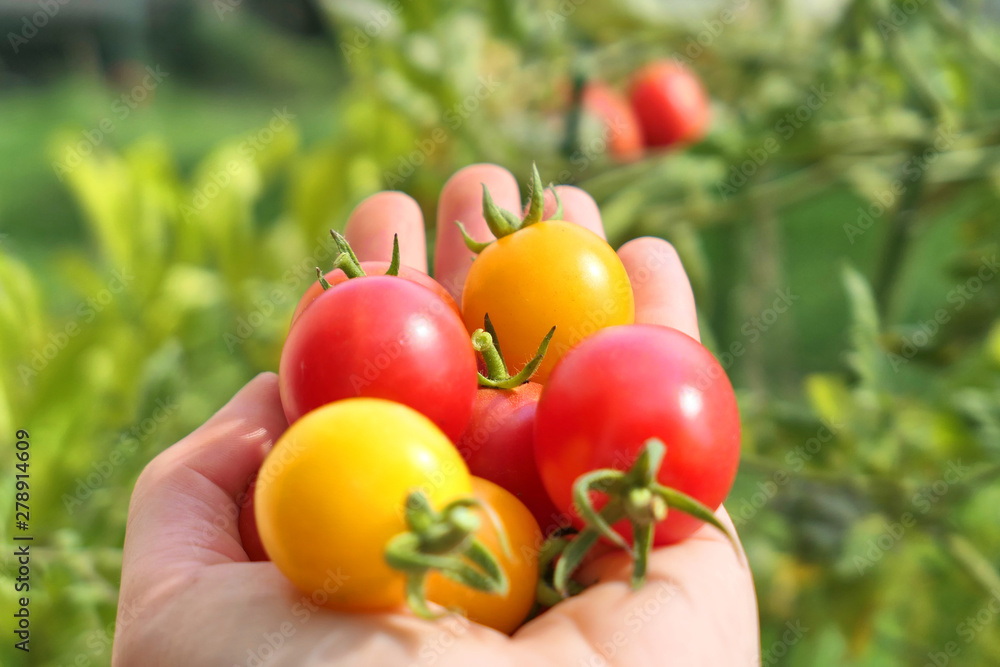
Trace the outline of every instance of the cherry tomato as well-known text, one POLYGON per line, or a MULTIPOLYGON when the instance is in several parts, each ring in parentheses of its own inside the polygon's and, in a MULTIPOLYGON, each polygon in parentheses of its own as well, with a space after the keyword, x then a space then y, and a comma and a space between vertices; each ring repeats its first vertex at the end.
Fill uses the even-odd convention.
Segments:
POLYGON ((349 280, 323 293, 305 310, 291 330, 282 351, 279 372, 281 401, 290 424, 314 408, 345 398, 360 396, 383 398, 403 403, 427 416, 454 440, 464 431, 470 417, 477 386, 475 354, 461 320, 444 301, 428 289, 410 281, 388 276, 371 276, 349 280))
POLYGON ((585 111, 600 121, 604 133, 603 137, 607 142, 610 153, 616 158, 622 161, 631 161, 641 156, 644 145, 641 128, 634 112, 622 95, 602 83, 592 82, 585 87, 582 103, 585 111))
MULTIPOLYGON (((539 471, 550 497, 561 510, 572 512, 572 487, 577 477, 597 469, 628 469, 647 438, 660 438, 667 448, 657 480, 663 485, 689 495, 715 511, 730 491, 739 462, 740 438, 739 415, 733 389, 724 371, 711 353, 692 338, 674 329, 650 325, 633 325, 603 330, 580 344, 558 364, 540 398, 536 416, 535 451, 539 471)), ((699 528, 702 522, 673 508, 655 528, 655 545, 678 543, 699 528)), ((614 526, 622 535, 630 535, 627 521, 614 526)))
POLYGON ((538 345, 553 325, 557 327, 548 351, 533 379, 542 384, 558 359, 583 338, 605 327, 634 322, 633 293, 625 270, 615 251, 596 234, 572 222, 550 220, 529 225, 490 244, 476 258, 467 276, 462 298, 463 317, 470 333, 481 327, 486 313, 490 316, 502 345, 502 352, 512 374, 518 372, 534 355, 538 345))
MULTIPOLYGON (((399 268, 398 277, 405 279, 426 287, 439 296, 456 314, 461 315, 460 309, 452 296, 442 285, 425 273, 402 264, 399 268)), ((291 322, 293 326, 301 314, 314 300, 325 291, 317 279, 305 292, 299 302, 293 314, 291 322)), ((364 261, 359 264, 368 276, 382 276, 389 269, 390 263, 382 261, 364 261)), ((341 269, 336 269, 324 275, 331 288, 348 280, 346 275, 341 269)))
POLYGON ((644 68, 634 77, 631 89, 631 104, 639 121, 647 146, 665 147, 680 142, 688 143, 697 141, 703 137, 707 129, 709 117, 709 99, 699 79, 692 72, 676 63, 668 61, 653 63, 644 68))
POLYGON ((296 586, 322 604, 343 610, 389 610, 404 602, 404 575, 388 566, 383 553, 390 539, 407 530, 403 512, 408 492, 421 488, 435 508, 472 493, 471 481, 465 465, 447 437, 427 418, 403 405, 379 399, 361 398, 345 400, 317 409, 291 425, 266 458, 257 479, 255 495, 256 515, 261 540, 272 561, 296 586))
POLYGON ((496 556, 509 581, 509 590, 504 596, 478 591, 457 583, 434 571, 428 576, 426 592, 429 600, 446 607, 462 609, 470 620, 509 634, 519 627, 528 615, 534 603, 538 578, 538 553, 543 541, 538 525, 526 507, 511 494, 488 480, 472 477, 472 494, 483 504, 484 514, 493 515, 492 521, 484 515, 476 537, 496 556), (504 546, 498 536, 494 520, 507 536, 508 553, 504 553, 504 546))
POLYGON ((473 475, 489 480, 512 494, 528 508, 546 534, 563 525, 559 512, 549 498, 540 478, 534 456, 534 421, 541 385, 531 382, 509 389, 479 388, 473 410, 473 415, 468 427, 455 444, 473 475))

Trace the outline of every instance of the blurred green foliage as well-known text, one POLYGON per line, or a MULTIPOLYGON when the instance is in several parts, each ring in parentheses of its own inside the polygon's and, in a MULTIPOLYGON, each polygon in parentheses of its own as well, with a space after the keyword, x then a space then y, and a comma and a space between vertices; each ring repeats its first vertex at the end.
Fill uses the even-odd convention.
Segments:
MULTIPOLYGON (((745 425, 744 464, 727 506, 739 526, 758 585, 765 665, 921 665, 954 648, 954 664, 1000 664, 1000 619, 987 606, 1000 592, 1000 343, 997 199, 1000 182, 1000 32, 977 3, 897 3, 857 0, 818 16, 789 4, 735 2, 686 18, 658 13, 650 3, 478 3, 419 0, 388 4, 332 3, 327 40, 297 41, 236 10, 219 17, 209 2, 195 14, 190 38, 212 46, 205 63, 211 85, 171 75, 123 119, 112 111, 123 91, 80 77, 1 98, 0 169, 0 428, 4 469, 0 509, 13 516, 13 432, 24 427, 32 434, 32 665, 108 664, 130 487, 147 460, 197 426, 257 371, 274 370, 294 302, 328 251, 327 228, 340 226, 358 200, 386 186, 410 192, 433 222, 436 196, 452 171, 471 162, 496 161, 523 178, 532 159, 553 179, 578 183, 598 200, 614 243, 642 234, 660 235, 675 244, 695 284, 706 343, 719 355, 738 389, 745 425), (606 156, 600 128, 586 123, 575 153, 562 152, 568 78, 577 73, 623 85, 629 72, 651 58, 685 58, 713 95, 713 130, 700 145, 619 166, 606 156), (78 147, 108 117, 115 127, 85 152, 78 147)), ((0 615, 9 619, 15 604, 9 559, 0 573, 0 615)), ((5 639, 0 664, 23 660, 5 639)), ((5 519, 0 536, 10 545, 12 526, 5 519)))

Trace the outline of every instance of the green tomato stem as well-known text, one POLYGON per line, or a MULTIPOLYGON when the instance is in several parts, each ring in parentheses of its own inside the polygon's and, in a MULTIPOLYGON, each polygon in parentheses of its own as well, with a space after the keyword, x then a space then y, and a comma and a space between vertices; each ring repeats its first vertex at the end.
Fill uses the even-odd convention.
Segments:
POLYGON ((564 216, 564 211, 563 204, 557 190, 554 185, 550 184, 548 188, 553 194, 556 204, 556 208, 550 220, 562 220, 564 216))
POLYGON ((316 267, 316 271, 318 276, 319 283, 324 291, 325 291, 331 288, 330 283, 326 280, 324 275, 322 271, 319 267, 316 267))
POLYGON ((544 204, 544 188, 536 165, 533 161, 532 166, 532 179, 529 185, 529 201, 528 210, 524 218, 518 228, 524 227, 541 221, 543 216, 544 204))
POLYGON ((484 313, 484 330, 492 337, 494 345, 499 356, 503 361, 503 353, 499 341, 498 335, 488 313, 484 313))
POLYGON ((335 230, 331 230, 330 232, 337 246, 340 251, 348 254, 355 264, 360 264, 360 262, 343 234, 335 230))
MULTIPOLYGON (((498 240, 544 219, 544 187, 536 165, 533 161, 531 179, 529 183, 529 194, 527 210, 523 218, 519 215, 496 205, 486 185, 482 183, 483 193, 483 217, 490 230, 498 240)), ((493 241, 481 242, 472 238, 460 221, 456 221, 467 247, 476 254, 481 252, 493 241)), ((563 207, 555 188, 550 186, 556 199, 557 205, 555 219, 562 219, 563 207)))
POLYGON ((671 508, 686 513, 722 531, 737 550, 736 540, 708 507, 686 494, 659 484, 657 477, 667 449, 661 440, 651 438, 645 442, 632 466, 624 473, 610 469, 596 470, 578 477, 573 487, 573 502, 586 527, 570 541, 560 545, 561 552, 553 557, 555 562, 552 585, 544 590, 540 588, 539 603, 550 604, 553 591, 566 598, 570 593, 571 577, 598 540, 603 537, 629 554, 633 561, 631 584, 636 590, 643 585, 655 534, 655 526, 666 518, 671 508), (622 519, 628 520, 632 528, 633 542, 631 547, 612 526, 622 519), (602 493, 609 499, 599 513, 593 505, 592 493, 602 493))
POLYGON ((362 267, 353 259, 351 255, 346 252, 343 252, 338 255, 333 264, 334 269, 340 269, 347 275, 348 279, 363 277, 366 275, 362 267))
POLYGON ((542 341, 534 357, 515 376, 510 376, 505 362, 500 352, 496 339, 496 334, 487 314, 485 318, 485 325, 490 330, 478 329, 472 334, 472 344, 474 349, 482 354, 485 363, 487 367, 487 376, 477 373, 480 386, 503 389, 511 389, 528 382, 537 369, 543 359, 555 330, 554 325, 549 331, 542 341))
POLYGON ((505 364, 494 342, 493 336, 482 329, 477 329, 472 336, 472 345, 474 349, 482 355, 487 368, 487 379, 496 382, 501 382, 510 378, 505 364))
MULTIPOLYGON (((473 498, 462 498, 451 502, 439 512, 431 507, 427 498, 421 491, 414 491, 406 498, 405 515, 408 530, 393 537, 385 547, 385 560, 390 567, 403 573, 406 579, 406 603, 421 618, 436 618, 435 614, 428 608, 425 592, 426 577, 430 571, 438 571, 448 578, 473 589, 504 595, 509 588, 509 582, 496 557, 473 535, 480 528, 480 521, 474 510, 482 506, 473 498)), ((494 525, 504 543, 507 539, 500 525, 494 525)))
POLYGON ((486 185, 482 183, 483 193, 483 215, 488 227, 497 239, 499 239, 512 233, 517 230, 520 221, 515 217, 512 221, 510 212, 497 206, 493 200, 486 185))
POLYGON ((463 240, 467 248, 474 253, 479 254, 494 241, 481 242, 477 241, 471 237, 461 222, 456 220, 455 223, 458 227, 463 237, 463 240))
POLYGON ((400 253, 398 239, 398 234, 394 234, 392 254, 390 264, 385 274, 388 276, 398 276, 400 265, 400 253))

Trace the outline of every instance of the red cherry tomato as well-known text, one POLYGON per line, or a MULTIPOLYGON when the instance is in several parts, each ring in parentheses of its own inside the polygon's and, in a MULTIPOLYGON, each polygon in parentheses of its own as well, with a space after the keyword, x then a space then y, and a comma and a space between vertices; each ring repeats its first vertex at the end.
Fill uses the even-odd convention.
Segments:
POLYGON ((708 97, 699 79, 687 69, 676 63, 667 61, 652 63, 638 72, 631 85, 631 106, 637 115, 647 146, 664 147, 680 142, 689 143, 701 139, 706 131, 709 118, 709 102, 708 97))
POLYGON ((256 475, 242 499, 238 521, 238 529, 243 547, 250 561, 268 561, 269 559, 261 541, 256 521, 254 495, 256 487, 256 475))
MULTIPOLYGON (((425 273, 402 264, 399 268, 398 277, 418 284, 428 288, 436 294, 459 315, 461 315, 459 307, 452 296, 442 285, 425 273)), ((325 291, 318 280, 313 282, 303 295, 295 309, 291 321, 293 325, 309 305, 325 291)), ((378 261, 363 261, 360 265, 368 277, 384 275, 390 266, 390 262, 378 261)), ((341 269, 336 269, 324 275, 331 288, 348 280, 346 275, 341 269)))
POLYGON ((585 111, 600 120, 606 133, 609 150, 614 157, 623 161, 630 161, 640 157, 644 146, 641 128, 634 112, 622 95, 602 83, 592 82, 586 86, 583 96, 583 106, 585 111))
POLYGON ((529 509, 543 531, 548 533, 566 523, 548 496, 538 472, 534 456, 534 421, 541 385, 530 382, 509 390, 481 388, 477 393, 469 426, 456 443, 456 447, 468 466, 471 474, 497 484, 515 496, 529 509))
POLYGON ((350 280, 323 293, 305 310, 291 330, 282 351, 279 370, 281 401, 290 424, 317 407, 345 398, 361 396, 391 400, 408 406, 430 418, 453 442, 468 425, 477 386, 475 354, 462 321, 448 305, 432 291, 413 282, 389 276, 370 276, 350 280))
MULTIPOLYGON (((628 469, 647 438, 660 438, 667 448, 657 479, 659 483, 689 495, 715 511, 730 491, 739 462, 740 438, 739 415, 733 389, 724 371, 711 353, 691 337, 671 328, 649 325, 629 325, 601 330, 567 353, 553 371, 543 391, 536 414, 535 451, 539 472, 550 496, 558 508, 571 513, 573 484, 579 476, 597 469, 628 469)), ((656 527, 654 543, 660 545, 680 542, 700 527, 702 522, 673 508, 656 527)), ((614 527, 625 536, 631 538, 629 524, 625 520, 614 527)))

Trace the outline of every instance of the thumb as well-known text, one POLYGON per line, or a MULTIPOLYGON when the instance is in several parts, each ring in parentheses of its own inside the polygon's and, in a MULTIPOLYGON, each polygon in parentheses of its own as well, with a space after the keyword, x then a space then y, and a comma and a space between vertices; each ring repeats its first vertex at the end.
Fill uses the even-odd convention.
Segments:
POLYGON ((198 566, 248 560, 240 541, 238 526, 239 508, 250 482, 270 448, 287 427, 278 393, 277 375, 266 373, 256 377, 200 428, 153 459, 137 480, 129 510, 123 558, 122 595, 144 591, 198 566))

